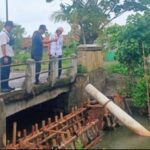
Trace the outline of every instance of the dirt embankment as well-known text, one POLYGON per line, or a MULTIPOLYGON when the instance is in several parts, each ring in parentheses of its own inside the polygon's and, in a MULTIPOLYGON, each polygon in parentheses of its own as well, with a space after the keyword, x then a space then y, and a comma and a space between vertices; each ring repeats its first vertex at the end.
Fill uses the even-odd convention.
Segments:
POLYGON ((96 87, 99 90, 107 96, 113 96, 117 94, 119 89, 123 88, 124 87, 126 82, 124 77, 118 74, 109 75, 102 69, 98 69, 96 70, 91 72, 87 74, 78 75, 76 79, 76 81, 74 85, 72 86, 71 91, 69 95, 69 101, 70 107, 74 105, 79 105, 85 100, 89 98, 89 96, 85 91, 85 86, 89 83, 90 83, 96 87))

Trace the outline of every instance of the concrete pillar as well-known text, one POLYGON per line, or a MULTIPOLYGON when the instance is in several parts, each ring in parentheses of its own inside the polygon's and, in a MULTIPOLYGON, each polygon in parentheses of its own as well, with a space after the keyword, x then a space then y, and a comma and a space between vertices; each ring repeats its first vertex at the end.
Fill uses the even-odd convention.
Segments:
POLYGON ((27 93, 31 93, 33 88, 33 84, 35 81, 35 61, 32 59, 28 59, 27 62, 26 77, 24 83, 24 85, 23 85, 27 93))
POLYGON ((71 71, 71 78, 72 76, 71 82, 75 81, 75 80, 77 73, 77 57, 74 53, 72 56, 72 67, 73 67, 71 71))
POLYGON ((102 67, 103 63, 103 57, 102 48, 100 46, 92 44, 93 45, 89 44, 84 44, 86 45, 79 45, 78 48, 78 64, 84 67, 86 67, 84 68, 88 71, 86 72, 90 72, 99 68, 102 67))
POLYGON ((6 145, 6 113, 4 107, 4 103, 3 99, 0 99, 0 149, 6 145))
POLYGON ((59 58, 55 57, 51 57, 50 64, 50 77, 48 79, 51 84, 52 87, 56 82, 56 79, 58 75, 58 60, 57 59, 59 58))

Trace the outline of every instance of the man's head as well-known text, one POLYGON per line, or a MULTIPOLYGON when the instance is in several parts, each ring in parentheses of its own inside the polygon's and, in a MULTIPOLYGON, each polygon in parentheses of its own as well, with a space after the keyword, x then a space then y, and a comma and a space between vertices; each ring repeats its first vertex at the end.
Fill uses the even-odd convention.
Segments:
POLYGON ((13 21, 6 21, 4 26, 7 31, 10 32, 12 31, 10 30, 12 30, 14 26, 13 21))
POLYGON ((56 31, 57 35, 63 34, 61 33, 64 31, 63 27, 59 27, 59 29, 58 27, 56 31))
POLYGON ((42 24, 42 25, 39 26, 39 31, 42 33, 40 34, 44 34, 47 30, 46 26, 42 24))

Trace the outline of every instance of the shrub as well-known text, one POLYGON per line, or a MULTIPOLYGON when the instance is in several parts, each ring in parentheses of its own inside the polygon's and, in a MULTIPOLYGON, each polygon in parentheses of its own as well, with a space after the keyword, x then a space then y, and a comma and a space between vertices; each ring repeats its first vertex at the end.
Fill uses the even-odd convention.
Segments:
POLYGON ((146 92, 146 83, 144 79, 140 79, 137 83, 132 90, 132 94, 131 97, 132 95, 133 104, 138 107, 142 107, 146 106, 147 97, 146 92))
POLYGON ((128 71, 127 67, 123 66, 125 65, 119 64, 112 64, 112 65, 105 67, 105 70, 109 73, 117 73, 127 75, 127 69, 128 71))
POLYGON ((80 64, 78 64, 77 68, 77 72, 80 74, 87 73, 87 68, 84 66, 80 64))

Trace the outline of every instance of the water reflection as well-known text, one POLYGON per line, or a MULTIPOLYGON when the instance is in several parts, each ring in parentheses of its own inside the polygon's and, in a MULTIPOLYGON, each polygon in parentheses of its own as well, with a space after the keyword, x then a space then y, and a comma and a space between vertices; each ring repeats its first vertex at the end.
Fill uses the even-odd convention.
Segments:
MULTIPOLYGON (((107 132, 105 132, 105 134, 102 140, 99 144, 95 146, 95 149, 150 149, 150 137, 141 137, 135 134, 131 131, 125 127, 123 126, 121 127, 115 129, 115 130, 107 132)), ((148 118, 139 117, 135 117, 136 120, 140 123, 146 128, 149 130, 150 130, 150 122, 146 119, 148 118)))

